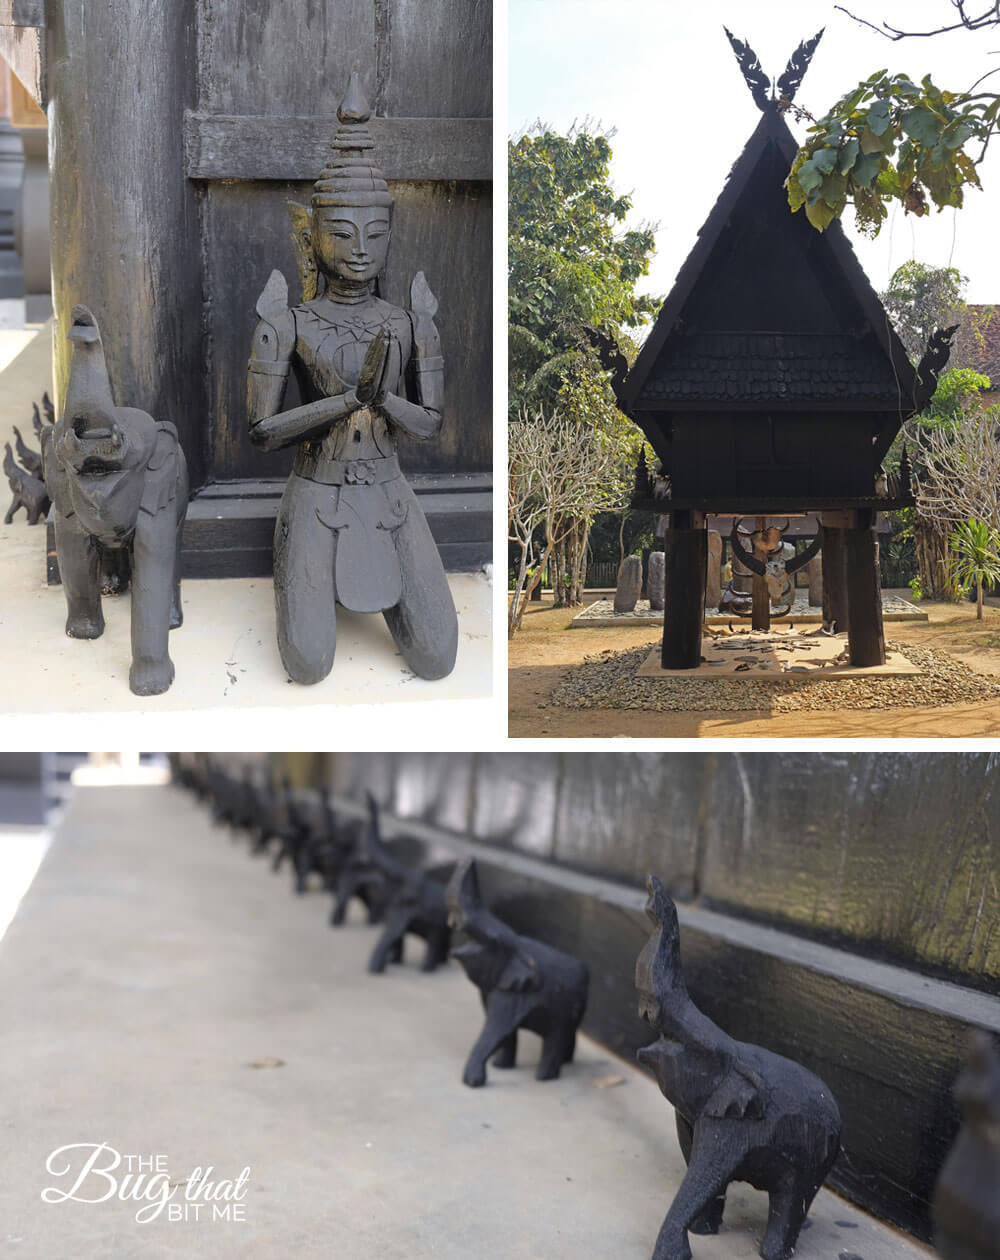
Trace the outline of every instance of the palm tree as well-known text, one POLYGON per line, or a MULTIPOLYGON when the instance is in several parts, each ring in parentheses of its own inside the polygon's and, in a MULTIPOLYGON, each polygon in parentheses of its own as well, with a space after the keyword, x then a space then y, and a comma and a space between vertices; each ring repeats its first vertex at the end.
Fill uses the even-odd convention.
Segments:
POLYGON ((984 522, 977 519, 970 519, 956 526, 950 537, 950 547, 953 554, 948 564, 951 574, 965 589, 974 582, 977 588, 977 619, 982 620, 983 584, 1000 582, 1000 556, 996 553, 1000 545, 1000 536, 984 522))

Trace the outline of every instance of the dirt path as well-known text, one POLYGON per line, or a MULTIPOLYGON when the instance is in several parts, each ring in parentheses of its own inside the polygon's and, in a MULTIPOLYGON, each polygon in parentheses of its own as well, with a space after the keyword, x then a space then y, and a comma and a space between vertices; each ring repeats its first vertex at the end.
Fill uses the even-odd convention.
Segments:
MULTIPOLYGON (((963 738, 1000 736, 1000 701, 881 711, 840 710, 781 713, 646 712, 638 710, 570 709, 551 703, 552 692, 569 667, 607 651, 616 653, 658 641, 659 635, 650 629, 567 630, 574 610, 556 610, 545 602, 529 610, 523 627, 509 647, 509 735, 513 738, 576 738, 599 737, 680 738, 963 738)), ((931 619, 927 622, 895 622, 886 624, 887 638, 942 650, 981 674, 1000 676, 1000 606, 987 606, 982 623, 977 623, 973 604, 921 604, 931 619)))

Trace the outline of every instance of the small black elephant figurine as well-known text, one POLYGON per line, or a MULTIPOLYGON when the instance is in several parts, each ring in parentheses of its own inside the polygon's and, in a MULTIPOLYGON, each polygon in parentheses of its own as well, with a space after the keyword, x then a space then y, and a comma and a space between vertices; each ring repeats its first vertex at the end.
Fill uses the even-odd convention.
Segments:
POLYGON ((446 892, 451 927, 464 933, 468 941, 452 948, 452 955, 479 989, 487 1020, 466 1062, 462 1080, 469 1087, 479 1087, 486 1083, 486 1064, 492 1055, 495 1068, 515 1067, 518 1029, 525 1028, 543 1037, 542 1055, 535 1077, 539 1080, 557 1079, 563 1065, 573 1061, 577 1031, 586 1008, 589 976, 584 962, 533 939, 521 936, 487 909, 482 903, 475 860, 466 859, 456 867, 446 892))
POLYGON ((288 814, 295 831, 292 859, 295 871, 295 891, 301 895, 306 891, 310 874, 319 875, 326 890, 333 893, 345 855, 346 844, 341 830, 337 825, 328 790, 324 789, 288 794, 288 814))
POLYGON ((43 470, 43 460, 40 453, 27 446, 17 426, 13 426, 13 432, 15 439, 15 452, 22 465, 30 475, 41 481, 44 481, 43 470))
POLYGON ((356 818, 345 819, 338 815, 328 786, 324 785, 319 790, 319 822, 311 847, 312 868, 320 873, 326 890, 335 898, 330 922, 335 927, 343 924, 348 903, 356 895, 367 907, 369 924, 382 922, 388 891, 381 876, 369 866, 367 857, 362 854, 365 820, 356 818))
POLYGON ((5 453, 3 461, 3 469, 12 493, 12 501, 4 519, 4 524, 12 524, 15 513, 22 507, 26 510, 29 525, 37 524, 46 517, 50 506, 49 494, 44 483, 16 463, 10 443, 5 443, 5 453))
POLYGON ((369 824, 363 840, 362 853, 384 880, 391 892, 386 909, 383 931, 370 957, 368 969, 373 974, 381 974, 389 961, 402 962, 404 937, 409 933, 424 938, 427 947, 421 969, 429 973, 448 960, 450 933, 444 885, 420 872, 410 870, 392 856, 382 843, 380 831, 378 806, 373 796, 368 793, 369 824))
MULTIPOLYGON (((363 819, 354 818, 336 824, 338 851, 335 863, 331 861, 327 880, 334 897, 334 903, 330 917, 330 926, 341 927, 345 922, 349 904, 356 897, 366 906, 368 924, 373 925, 383 922, 393 890, 371 860, 366 839, 367 824, 363 819)), ((401 947, 393 960, 398 962, 401 955, 401 947)))
POLYGON ((101 604, 103 553, 123 549, 130 553, 132 589, 131 619, 132 659, 128 683, 135 694, 149 697, 167 691, 175 672, 168 651, 168 631, 181 625, 180 580, 180 541, 188 504, 188 471, 175 427, 138 409, 115 406, 97 320, 86 306, 75 306, 67 335, 74 348, 63 414, 54 425, 42 429, 45 481, 55 507, 55 534, 60 574, 68 607, 66 633, 74 638, 95 639, 105 630, 101 604))
POLYGON ((278 871, 287 857, 294 868, 295 890, 300 896, 305 893, 309 874, 313 868, 310 845, 314 824, 310 808, 310 794, 295 790, 286 776, 282 788, 282 800, 275 817, 280 844, 272 863, 272 870, 278 871))
POLYGON ((250 825, 250 802, 248 796, 250 770, 246 771, 243 776, 239 776, 212 758, 207 758, 205 766, 208 788, 208 795, 213 824, 230 828, 233 832, 239 832, 250 825))
POLYGON ((955 1087, 955 1095, 963 1111, 963 1124, 942 1169, 935 1192, 933 1205, 935 1244, 944 1260, 1000 1260, 1000 1055, 988 1033, 977 1031, 973 1037, 966 1064, 955 1087))
POLYGON ((720 1228, 728 1184, 742 1180, 769 1194, 769 1219, 759 1254, 765 1260, 785 1260, 792 1256, 809 1207, 839 1153, 841 1123, 838 1108, 827 1085, 801 1065, 760 1047, 735 1041, 696 1008, 686 989, 681 968, 676 907, 659 880, 652 875, 647 879, 648 898, 646 913, 656 927, 637 959, 636 976, 640 1015, 661 1033, 657 1041, 637 1051, 639 1061, 653 1072, 665 1097, 675 1106, 678 1136, 688 1169, 658 1235, 652 1260, 691 1260, 687 1231, 714 1235, 720 1228))

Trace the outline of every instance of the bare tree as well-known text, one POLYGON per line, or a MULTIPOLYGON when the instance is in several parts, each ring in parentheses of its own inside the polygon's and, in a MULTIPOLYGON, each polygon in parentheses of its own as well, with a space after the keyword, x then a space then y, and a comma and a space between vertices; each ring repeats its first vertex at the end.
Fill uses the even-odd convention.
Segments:
POLYGON ((907 439, 915 453, 917 516, 914 538, 926 593, 935 599, 952 600, 959 598, 951 546, 952 535, 956 527, 970 520, 982 521, 994 532, 1000 531, 1000 414, 995 407, 981 413, 973 409, 956 413, 951 423, 932 427, 908 425, 907 439))
POLYGON ((995 532, 1000 532, 1000 417, 995 407, 982 412, 970 411, 957 414, 954 425, 921 429, 919 436, 921 455, 917 492, 918 509, 921 514, 948 528, 971 519, 983 521, 995 532))
POLYGON ((613 482, 619 452, 599 433, 557 414, 523 412, 509 427, 508 514, 508 537, 518 548, 517 572, 508 611, 508 639, 519 630, 527 603, 538 585, 552 552, 582 520, 588 523, 604 505, 613 482))

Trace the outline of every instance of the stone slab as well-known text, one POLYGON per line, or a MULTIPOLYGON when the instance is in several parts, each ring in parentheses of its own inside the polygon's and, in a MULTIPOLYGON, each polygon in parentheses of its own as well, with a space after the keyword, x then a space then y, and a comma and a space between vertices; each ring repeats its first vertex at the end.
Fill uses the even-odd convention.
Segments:
POLYGON ((863 667, 853 666, 843 660, 847 651, 847 635, 826 635, 820 629, 802 632, 790 629, 773 629, 769 632, 750 630, 716 639, 704 639, 702 646, 703 663, 695 670, 667 670, 660 667, 660 646, 655 647, 637 672, 637 676, 652 678, 743 678, 764 681, 780 681, 790 678, 842 679, 883 676, 892 677, 921 675, 923 671, 899 652, 888 650, 885 665, 863 667))
MULTIPOLYGON (((587 1038, 559 1081, 540 1084, 532 1078, 539 1042, 522 1036, 522 1065, 510 1072, 491 1071, 488 1087, 471 1091, 460 1084, 461 1065, 483 1019, 477 993, 454 963, 429 976, 417 971, 418 949, 380 978, 363 967, 376 933, 354 917, 340 933, 327 927, 328 898, 316 890, 295 899, 287 870, 277 877, 226 832, 210 828, 205 811, 173 787, 79 788, 38 876, 0 946, 0 1003, 10 1012, 0 1044, 5 1140, 0 1146, 0 1232, 3 1254, 19 1260, 173 1260, 272 1260, 276 1256, 378 1260, 646 1260, 683 1168, 669 1108, 650 1079, 587 1038), (171 1181, 185 1182, 194 1166, 212 1165, 220 1178, 250 1169, 244 1221, 164 1220, 137 1225, 133 1202, 45 1204, 46 1159, 58 1145, 103 1141, 123 1154, 165 1155, 171 1181)), ((820 1192, 795 1260, 826 1260, 847 1253, 871 1260, 928 1260, 932 1253, 828 1192, 820 1192)), ((731 1190, 723 1230, 717 1238, 691 1237, 694 1260, 753 1260, 767 1219, 765 1197, 739 1184, 731 1190)))
MULTIPOLYGON (((594 601, 574 617, 569 628, 574 629, 649 626, 663 627, 663 612, 650 609, 649 600, 639 600, 633 612, 618 614, 614 612, 612 600, 604 598, 594 601)), ((905 621, 929 621, 928 614, 909 601, 896 596, 883 593, 883 618, 884 622, 905 621)), ((772 623, 822 624, 822 608, 809 605, 804 593, 799 594, 789 613, 780 616, 772 614, 772 623)), ((718 609, 706 608, 705 622, 710 626, 749 623, 749 618, 740 618, 730 613, 719 613, 718 609)))

